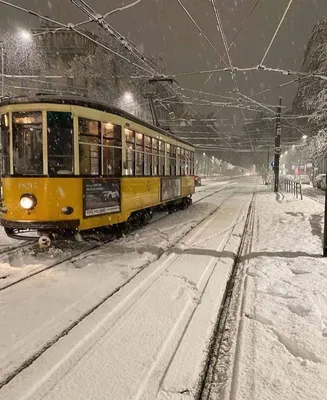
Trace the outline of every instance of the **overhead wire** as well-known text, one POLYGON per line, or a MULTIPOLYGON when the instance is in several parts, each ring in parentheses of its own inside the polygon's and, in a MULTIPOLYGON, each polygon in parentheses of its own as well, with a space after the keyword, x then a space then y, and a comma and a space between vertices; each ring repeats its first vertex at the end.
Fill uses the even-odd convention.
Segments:
POLYGON ((259 4, 261 0, 256 0, 255 3, 249 13, 245 18, 236 33, 236 34, 232 40, 228 47, 228 50, 230 50, 233 45, 234 45, 237 38, 246 24, 249 20, 255 10, 259 4))
MULTIPOLYGON (((259 65, 255 67, 247 68, 236 68, 231 64, 230 68, 226 68, 222 70, 215 69, 208 71, 200 71, 196 72, 195 74, 212 73, 220 71, 223 72, 233 72, 257 70, 262 70, 281 73, 284 75, 290 75, 294 74, 294 76, 311 77, 327 80, 326 76, 319 74, 304 73, 300 72, 267 67, 263 65, 259 65)), ((75 30, 77 33, 81 34, 81 32, 75 28, 79 26, 83 23, 75 24, 64 24, 47 17, 42 16, 34 11, 28 10, 10 3, 4 0, 0 0, 0 3, 4 4, 28 13, 55 24, 59 25, 63 29, 75 30)), ((144 68, 128 59, 122 58, 126 61, 130 63, 137 68, 141 69, 145 72, 150 72, 150 71, 144 68)), ((103 44, 84 34, 83 36, 88 39, 93 41, 97 44, 103 47, 103 46, 103 44)), ((266 52, 268 54, 270 48, 274 41, 274 36, 266 52)), ((125 57, 118 53, 117 52, 117 56, 121 58, 125 57)), ((282 19, 284 19, 289 7, 286 10, 282 19)), ((170 77, 176 77, 180 74, 176 74, 174 75, 170 75, 170 77)), ((278 86, 280 87, 291 83, 286 83, 278 86)), ((275 36, 277 35, 279 28, 277 27, 275 36)), ((82 22, 84 23, 91 22, 90 20, 82 22)), ((104 47, 106 50, 111 51, 111 49, 104 47)), ((278 27, 280 27, 283 21, 281 21, 278 27)), ((150 77, 153 77, 152 72, 151 72, 150 77)), ((82 3, 87 4, 83 0, 82 3)), ((132 78, 142 78, 140 77, 134 77, 132 78)), ((176 91, 176 95, 180 95, 176 91)), ((210 130, 214 127, 210 126, 210 130)), ((292 2, 290 0, 289 6, 292 2)), ((101 15, 100 19, 104 17, 101 15)), ((137 1, 132 4, 138 3, 137 1)), ((189 74, 194 74, 194 73, 186 73, 189 74)), ((263 60, 266 58, 264 56, 263 60)), ((133 53, 133 49, 131 52, 133 53)))
POLYGON ((26 9, 22 7, 8 2, 4 0, 0 0, 0 4, 1 3, 26 13, 37 17, 44 20, 60 26, 65 29, 72 30, 78 33, 87 39, 91 41, 120 58, 143 71, 151 74, 150 70, 141 66, 141 65, 137 64, 120 54, 111 49, 107 46, 102 43, 91 37, 85 33, 75 28, 75 25, 70 23, 69 24, 65 24, 48 17, 42 15, 34 11, 26 9))
MULTIPOLYGON (((181 98, 185 105, 189 107, 187 108, 190 108, 192 112, 198 114, 196 115, 200 115, 189 105, 191 104, 186 104, 184 100, 182 95, 176 91, 172 86, 171 89, 176 95, 181 96, 181 98)), ((145 57, 141 60, 147 65, 147 59, 145 57)), ((220 133, 213 127, 209 127, 214 130, 218 134, 220 133)), ((223 140, 227 142, 226 143, 230 146, 229 142, 224 139, 223 140)), ((78 1, 82 1, 85 5, 85 1, 81 0, 78 1)), ((75 0, 70 0, 73 1, 77 1, 75 0)), ((232 150, 232 147, 231 148, 232 150)))
POLYGON ((293 0, 289 0, 289 2, 282 16, 276 29, 268 46, 260 63, 260 65, 263 65, 266 58, 271 48, 278 33, 280 28, 283 23, 288 12, 293 2, 293 0))
MULTIPOLYGON (((215 1, 216 0, 211 0, 211 3, 213 8, 217 23, 217 29, 221 36, 225 50, 228 60, 231 71, 231 76, 232 80, 234 83, 235 90, 238 94, 239 92, 239 88, 236 76, 234 73, 234 68, 231 56, 228 47, 227 39, 224 30, 223 25, 221 21, 220 13, 215 1)), ((253 153, 254 156, 255 154, 255 148, 254 148, 252 140, 251 135, 249 135, 250 140, 253 153)), ((245 119, 244 108, 242 111, 243 118, 245 119)))
MULTIPOLYGON (((142 1, 143 0, 137 0, 132 3, 126 5, 115 9, 110 11, 103 15, 104 19, 111 15, 112 15, 118 12, 126 10, 136 5, 142 1)), ((46 31, 42 32, 34 33, 33 36, 37 36, 46 34, 51 33, 55 33, 62 30, 67 28, 54 28, 53 30, 47 29, 46 31)), ((76 28, 87 24, 94 21, 91 20, 93 19, 89 19, 78 23, 74 25, 75 27, 76 28)))
POLYGON ((185 6, 181 1, 182 0, 176 0, 181 7, 192 22, 198 30, 203 38, 205 39, 210 46, 215 52, 218 56, 221 62, 226 66, 228 66, 227 65, 223 58, 220 54, 216 48, 212 43, 207 36, 199 26, 188 10, 185 6))

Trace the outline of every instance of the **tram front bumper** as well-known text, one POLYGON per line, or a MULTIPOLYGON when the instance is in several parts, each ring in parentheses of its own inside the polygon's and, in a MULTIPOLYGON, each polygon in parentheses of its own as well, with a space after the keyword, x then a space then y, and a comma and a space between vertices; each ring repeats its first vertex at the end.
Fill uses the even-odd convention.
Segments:
POLYGON ((77 229, 80 224, 80 220, 76 219, 77 220, 70 220, 48 221, 14 221, 2 219, 0 224, 5 228, 23 230, 36 230, 57 231, 71 229, 77 229))

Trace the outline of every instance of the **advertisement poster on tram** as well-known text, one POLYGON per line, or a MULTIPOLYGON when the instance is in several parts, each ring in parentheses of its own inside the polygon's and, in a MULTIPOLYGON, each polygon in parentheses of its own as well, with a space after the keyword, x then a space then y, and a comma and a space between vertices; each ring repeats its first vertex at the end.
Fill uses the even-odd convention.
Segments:
POLYGON ((181 179, 179 178, 162 178, 161 181, 161 199, 162 201, 166 201, 171 200, 177 197, 181 196, 181 179))
POLYGON ((89 217, 113 213, 120 212, 120 179, 84 179, 83 183, 84 213, 84 217, 89 217))

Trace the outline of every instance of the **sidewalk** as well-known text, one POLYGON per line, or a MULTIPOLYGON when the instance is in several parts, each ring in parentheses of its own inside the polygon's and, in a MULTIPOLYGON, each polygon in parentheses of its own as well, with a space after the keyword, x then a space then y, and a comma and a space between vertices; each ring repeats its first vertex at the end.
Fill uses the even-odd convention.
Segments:
POLYGON ((224 389, 224 395, 219 398, 238 400, 322 400, 326 398, 327 388, 327 259, 322 258, 322 241, 324 206, 311 199, 305 198, 301 201, 290 195, 276 195, 269 191, 262 191, 257 194, 255 229, 252 246, 249 254, 244 257, 245 281, 244 294, 234 364, 230 368, 231 377, 224 389))

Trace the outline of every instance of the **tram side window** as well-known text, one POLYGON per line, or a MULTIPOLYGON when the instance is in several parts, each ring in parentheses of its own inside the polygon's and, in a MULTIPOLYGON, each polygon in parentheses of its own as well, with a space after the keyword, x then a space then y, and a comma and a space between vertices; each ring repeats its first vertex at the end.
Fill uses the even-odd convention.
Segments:
POLYGON ((176 174, 176 146, 171 146, 171 151, 170 170, 170 175, 175 176, 176 174))
POLYGON ((180 149, 181 151, 180 147, 177 147, 176 150, 176 174, 177 176, 180 175, 180 149))
POLYGON ((152 138, 147 136, 144 136, 144 152, 145 150, 144 157, 144 175, 148 176, 151 175, 152 163, 152 138))
POLYGON ((50 175, 73 174, 73 118, 70 112, 54 112, 52 111, 47 113, 47 123, 48 145, 48 170, 50 175))
POLYGON ((152 175, 157 177, 159 168, 158 144, 158 140, 156 139, 152 139, 153 151, 153 162, 152 175))
POLYGON ((126 152, 126 161, 124 167, 125 176, 126 175, 134 175, 135 173, 135 154, 134 150, 135 146, 135 132, 131 130, 125 128, 125 132, 126 152))
POLYGON ((183 149, 181 149, 181 160, 180 164, 181 168, 181 175, 184 176, 185 174, 185 150, 183 149))
POLYGON ((191 152, 191 174, 193 177, 194 173, 194 152, 191 152))
POLYGON ((79 132, 79 141, 80 163, 80 175, 100 175, 100 157, 100 123, 101 122, 82 118, 79 118, 78 122, 79 132))
POLYGON ((165 142, 161 141, 159 141, 159 175, 165 176, 165 142))
POLYGON ((144 151, 143 134, 139 133, 135 133, 136 144, 135 149, 135 175, 140 176, 144 174, 144 151))
POLYGON ((122 151, 121 126, 110 123, 104 123, 103 126, 103 176, 121 176, 122 151))
POLYGON ((12 115, 13 137, 14 169, 14 174, 23 175, 39 175, 43 174, 43 155, 42 132, 42 112, 14 112, 12 115))
POLYGON ((191 174, 192 164, 192 152, 190 151, 188 151, 188 175, 193 175, 191 174))
POLYGON ((8 114, 5 114, 1 115, 1 136, 2 158, 2 169, 1 173, 5 175, 10 173, 10 141, 9 122, 9 118, 8 114))
POLYGON ((166 166, 165 175, 170 175, 170 166, 171 160, 170 156, 171 158, 170 147, 171 147, 170 144, 167 143, 166 146, 166 166))
POLYGON ((189 175, 189 171, 190 159, 190 152, 187 150, 185 150, 185 171, 184 175, 189 175))

